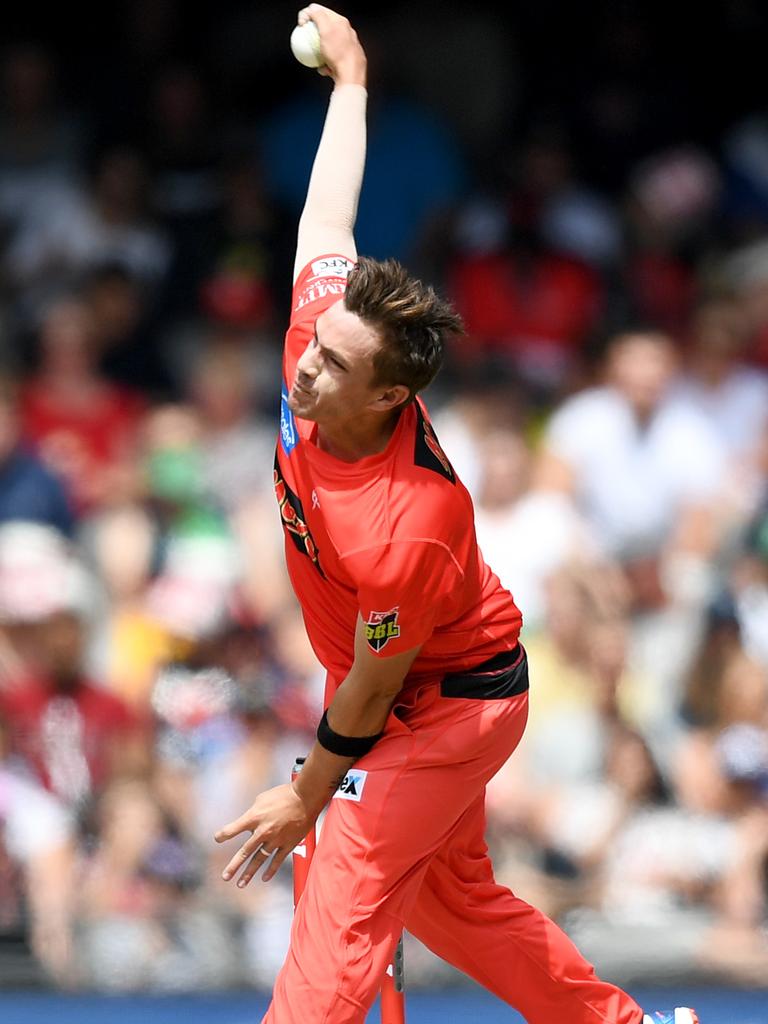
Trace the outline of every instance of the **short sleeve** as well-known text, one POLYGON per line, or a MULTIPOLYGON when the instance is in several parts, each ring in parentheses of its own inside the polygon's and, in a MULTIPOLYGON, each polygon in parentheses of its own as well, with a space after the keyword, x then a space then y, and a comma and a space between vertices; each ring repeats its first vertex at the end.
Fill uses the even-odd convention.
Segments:
POLYGON ((447 547, 440 542, 424 540, 390 542, 348 558, 353 578, 359 581, 357 587, 359 610, 366 628, 366 637, 369 649, 378 656, 389 657, 422 645, 428 640, 436 628, 445 622, 445 616, 462 581, 463 574, 447 547))
POLYGON ((325 255, 312 260, 306 265, 297 278, 293 289, 292 302, 291 325, 314 319, 327 308, 342 297, 346 289, 347 279, 355 264, 350 258, 340 255, 325 255))
POLYGON ((293 287, 290 325, 286 334, 283 371, 284 383, 289 387, 293 380, 295 367, 311 336, 311 326, 322 312, 343 297, 346 288, 348 275, 356 264, 346 256, 332 254, 317 257, 309 262, 299 274, 293 287))

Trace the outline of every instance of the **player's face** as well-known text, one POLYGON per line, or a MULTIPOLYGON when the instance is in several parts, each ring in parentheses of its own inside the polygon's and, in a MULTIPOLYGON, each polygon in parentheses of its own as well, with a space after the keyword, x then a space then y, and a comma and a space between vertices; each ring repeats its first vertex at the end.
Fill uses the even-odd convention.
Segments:
POLYGON ((289 396, 289 406, 296 416, 321 423, 338 422, 356 417, 363 413, 376 411, 378 399, 386 389, 373 386, 373 358, 381 343, 374 332, 356 315, 346 309, 340 300, 321 314, 315 323, 314 335, 298 362, 295 380, 289 396))

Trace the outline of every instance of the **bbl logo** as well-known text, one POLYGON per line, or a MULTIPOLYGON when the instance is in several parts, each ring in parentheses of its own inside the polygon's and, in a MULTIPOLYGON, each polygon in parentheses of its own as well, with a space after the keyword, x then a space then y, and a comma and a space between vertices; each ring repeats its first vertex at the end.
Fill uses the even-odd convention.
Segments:
POLYGON ((366 624, 366 639, 372 650, 379 652, 391 640, 400 636, 400 628, 397 622, 399 610, 399 606, 385 612, 371 612, 366 624))

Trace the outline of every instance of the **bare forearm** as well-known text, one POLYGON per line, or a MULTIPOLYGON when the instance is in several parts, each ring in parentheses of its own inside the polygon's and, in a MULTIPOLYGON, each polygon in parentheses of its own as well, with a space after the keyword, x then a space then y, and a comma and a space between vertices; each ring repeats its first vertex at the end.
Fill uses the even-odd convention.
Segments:
POLYGON ((335 731, 345 736, 371 736, 379 734, 383 729, 391 707, 400 688, 384 683, 373 688, 367 680, 360 681, 353 669, 337 690, 328 708, 328 722, 335 731))
POLYGON ((367 138, 366 116, 367 106, 367 93, 364 74, 360 73, 335 84, 329 103, 323 130, 311 173, 301 224, 313 221, 336 225, 351 231, 354 224, 363 177, 367 138))
POLYGON ((321 811, 357 759, 373 747, 384 726, 393 703, 403 686, 413 663, 419 653, 420 646, 382 658, 377 657, 368 646, 367 624, 358 614, 354 637, 354 660, 349 673, 337 691, 318 732, 319 740, 313 747, 301 773, 294 783, 276 787, 259 795, 247 812, 216 833, 216 842, 223 842, 246 831, 251 833, 222 873, 224 880, 229 882, 245 865, 237 885, 246 885, 271 856, 271 863, 263 875, 264 881, 272 878, 282 862, 309 831, 321 811))
MULTIPOLYGON (((351 670, 337 690, 327 710, 327 721, 332 731, 342 737, 351 738, 376 737, 383 731, 392 706, 403 686, 408 673, 419 652, 419 647, 380 660, 368 649, 366 624, 359 615, 355 630, 354 645, 355 657, 351 670)), ((335 755, 319 743, 315 743, 295 787, 305 805, 316 815, 332 796, 341 781, 358 758, 335 755)))
POLYGON ((313 818, 319 814, 333 795, 357 759, 353 757, 341 757, 326 750, 316 741, 306 759, 301 772, 293 785, 304 805, 313 818))
MULTIPOLYGON (((382 732, 396 695, 391 689, 372 691, 361 687, 351 674, 339 687, 328 709, 328 722, 333 731, 345 737, 365 737, 376 736, 382 732)), ((297 790, 307 805, 319 811, 331 797, 357 758, 340 756, 332 753, 316 742, 309 755, 296 785, 297 790)))
POLYGON ((366 120, 367 93, 364 85, 349 82, 336 85, 330 101, 323 132, 314 163, 298 233, 296 267, 298 273, 310 258, 331 250, 341 250, 340 254, 352 257, 356 255, 353 232, 364 169, 366 148, 366 120))

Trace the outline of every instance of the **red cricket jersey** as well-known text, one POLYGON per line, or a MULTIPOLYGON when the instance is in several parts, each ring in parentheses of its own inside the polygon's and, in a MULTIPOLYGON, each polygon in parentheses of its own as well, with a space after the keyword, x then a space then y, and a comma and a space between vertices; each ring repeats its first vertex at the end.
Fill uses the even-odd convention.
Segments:
POLYGON ((409 680, 466 670, 516 645, 522 619, 513 599, 484 561, 476 543, 472 500, 442 451, 420 399, 406 407, 384 452, 350 463, 339 460, 315 445, 316 423, 294 417, 287 402, 297 362, 313 335, 316 317, 342 297, 353 262, 341 255, 328 255, 312 260, 297 279, 284 353, 280 432, 275 465, 275 488, 283 522, 288 569, 314 651, 336 686, 343 681, 353 662, 355 629, 358 613, 366 623, 369 648, 382 658, 423 645, 409 673, 409 680))

